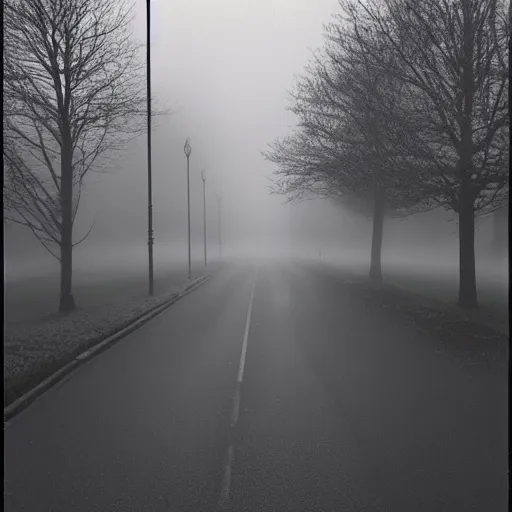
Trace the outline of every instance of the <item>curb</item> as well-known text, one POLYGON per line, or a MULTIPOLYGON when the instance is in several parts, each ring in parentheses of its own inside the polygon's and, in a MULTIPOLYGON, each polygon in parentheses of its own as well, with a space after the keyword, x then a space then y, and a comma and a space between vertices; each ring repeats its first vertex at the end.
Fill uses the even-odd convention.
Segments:
POLYGON ((191 283, 182 291, 175 294, 167 301, 154 307, 154 308, 143 314, 131 323, 92 347, 79 354, 75 358, 27 392, 18 398, 4 409, 4 423, 12 418, 23 410, 46 391, 52 387, 73 371, 95 356, 106 350, 126 336, 136 330, 149 321, 170 307, 176 302, 191 292, 210 279, 212 275, 206 275, 195 280, 191 283))

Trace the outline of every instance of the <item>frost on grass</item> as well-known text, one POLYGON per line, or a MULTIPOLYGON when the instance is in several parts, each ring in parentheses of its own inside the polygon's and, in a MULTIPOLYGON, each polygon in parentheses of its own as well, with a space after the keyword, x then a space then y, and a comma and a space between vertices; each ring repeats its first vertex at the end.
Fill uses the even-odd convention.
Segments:
POLYGON ((84 351, 100 342, 133 322, 149 311, 164 303, 185 289, 186 285, 175 287, 166 293, 158 296, 144 299, 128 299, 114 303, 78 309, 66 316, 53 315, 36 322, 6 324, 4 328, 4 370, 5 402, 9 403, 18 396, 84 351))

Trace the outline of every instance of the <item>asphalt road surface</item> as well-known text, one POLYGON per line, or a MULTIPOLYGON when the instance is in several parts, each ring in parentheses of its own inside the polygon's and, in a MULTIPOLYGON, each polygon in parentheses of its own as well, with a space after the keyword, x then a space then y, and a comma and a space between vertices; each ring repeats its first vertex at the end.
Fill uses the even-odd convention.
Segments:
POLYGON ((427 339, 408 324, 401 324, 350 296, 341 277, 319 264, 263 263, 228 265, 203 286, 87 364, 45 394, 4 428, 4 504, 7 512, 145 512, 210 512, 224 508, 238 512, 461 511, 507 511, 507 375, 473 371, 436 352, 427 339))

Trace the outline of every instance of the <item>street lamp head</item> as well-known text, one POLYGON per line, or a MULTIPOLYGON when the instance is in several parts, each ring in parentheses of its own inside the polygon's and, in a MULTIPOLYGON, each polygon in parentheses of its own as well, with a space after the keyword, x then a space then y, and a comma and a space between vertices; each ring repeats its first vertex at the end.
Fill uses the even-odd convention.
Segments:
POLYGON ((190 138, 187 138, 184 147, 184 151, 187 158, 189 157, 191 153, 190 138))
POLYGON ((204 170, 202 170, 201 175, 202 180, 205 181, 206 181, 205 173, 204 170))

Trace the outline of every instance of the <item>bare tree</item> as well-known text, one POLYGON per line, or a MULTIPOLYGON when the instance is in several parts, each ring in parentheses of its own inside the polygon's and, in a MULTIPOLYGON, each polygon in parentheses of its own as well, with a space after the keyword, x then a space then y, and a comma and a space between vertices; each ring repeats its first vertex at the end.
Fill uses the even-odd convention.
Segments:
POLYGON ((423 131, 433 165, 431 176, 425 175, 422 184, 436 199, 439 205, 456 212, 459 218, 460 268, 459 305, 465 307, 477 307, 474 238, 476 214, 484 215, 501 208, 508 198, 508 138, 509 110, 507 94, 508 69, 506 59, 506 49, 510 25, 504 0, 424 0, 417 2, 410 0, 370 0, 366 2, 355 0, 351 4, 358 22, 387 42, 387 47, 399 65, 391 68, 372 44, 367 44, 366 49, 375 64, 415 90, 419 99, 418 106, 423 113, 423 131))
POLYGON ((73 242, 73 225, 77 214, 84 177, 91 168, 101 166, 107 157, 144 131, 145 101, 144 69, 139 61, 138 46, 132 39, 129 27, 133 10, 122 1, 104 0, 4 0, 4 198, 7 219, 28 227, 47 250, 60 261, 61 274, 59 311, 68 312, 76 307, 72 292, 72 248, 85 239, 88 234, 73 242))
POLYGON ((362 206, 362 210, 371 210, 373 218, 370 276, 378 281, 382 279, 381 254, 384 218, 385 214, 402 216, 432 208, 433 204, 426 193, 416 187, 418 174, 426 172, 428 164, 410 142, 416 129, 415 120, 409 115, 410 89, 374 65, 361 43, 361 36, 357 23, 347 23, 348 19, 338 19, 326 27, 326 44, 323 52, 316 55, 315 62, 307 68, 307 75, 302 77, 293 96, 294 102, 291 110, 299 117, 299 130, 291 137, 275 142, 265 156, 279 166, 276 176, 278 191, 300 197, 306 193, 326 197, 340 196, 348 203, 362 206))

